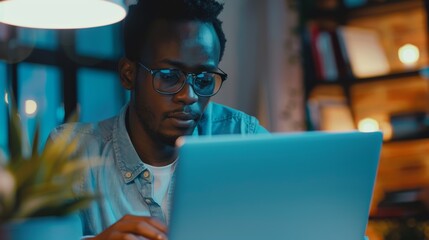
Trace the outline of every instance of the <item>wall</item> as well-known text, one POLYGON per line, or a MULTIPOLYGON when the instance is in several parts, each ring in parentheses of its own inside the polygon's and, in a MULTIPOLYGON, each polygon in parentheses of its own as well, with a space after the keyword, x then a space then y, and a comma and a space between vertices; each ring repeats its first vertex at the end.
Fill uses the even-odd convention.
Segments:
POLYGON ((224 1, 224 10, 221 15, 227 40, 224 58, 220 64, 220 68, 228 73, 229 77, 221 91, 213 100, 239 109, 258 117, 264 126, 271 131, 300 131, 304 129, 304 115, 303 111, 301 70, 299 56, 299 43, 298 36, 292 33, 297 23, 297 15, 287 5, 286 1, 280 0, 240 0, 224 1))

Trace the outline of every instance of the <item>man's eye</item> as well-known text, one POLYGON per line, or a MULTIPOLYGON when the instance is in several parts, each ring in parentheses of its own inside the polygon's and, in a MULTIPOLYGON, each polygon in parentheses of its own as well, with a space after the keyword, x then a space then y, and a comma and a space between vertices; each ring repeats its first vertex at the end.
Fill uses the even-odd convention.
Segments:
POLYGON ((174 83, 179 81, 181 76, 180 77, 180 73, 176 71, 164 70, 166 71, 160 71, 158 75, 159 79, 160 78, 164 81, 174 83))
POLYGON ((212 77, 208 76, 203 76, 205 77, 198 77, 195 82, 196 86, 197 84, 199 88, 202 88, 212 85, 213 81, 214 81, 212 77))
POLYGON ((162 78, 165 80, 179 79, 178 78, 178 76, 174 74, 162 74, 161 77, 162 78))

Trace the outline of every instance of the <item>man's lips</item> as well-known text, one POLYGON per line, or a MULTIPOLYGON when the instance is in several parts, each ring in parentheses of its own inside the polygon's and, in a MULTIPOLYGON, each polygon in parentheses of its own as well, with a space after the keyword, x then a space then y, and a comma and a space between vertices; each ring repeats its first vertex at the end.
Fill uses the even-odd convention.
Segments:
POLYGON ((168 114, 167 115, 167 119, 168 119, 172 122, 173 126, 180 128, 189 128, 194 126, 197 118, 198 118, 196 115, 189 112, 177 111, 179 112, 172 112, 168 114))
POLYGON ((172 112, 167 115, 168 118, 174 118, 180 120, 186 121, 187 120, 195 120, 197 118, 194 114, 187 112, 172 112))

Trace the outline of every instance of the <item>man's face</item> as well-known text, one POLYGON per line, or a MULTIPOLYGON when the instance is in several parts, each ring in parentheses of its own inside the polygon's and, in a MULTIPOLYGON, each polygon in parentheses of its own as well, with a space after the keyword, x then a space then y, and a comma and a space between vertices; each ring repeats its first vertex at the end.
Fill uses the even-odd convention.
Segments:
MULTIPOLYGON (((212 25, 195 21, 186 21, 178 23, 174 23, 163 21, 158 21, 153 25, 141 58, 140 62, 151 69, 174 68, 179 69, 185 72, 196 72, 217 70, 220 53, 220 44, 212 25)), ((198 97, 190 85, 186 84, 180 92, 172 95, 163 95, 155 91, 152 85, 152 75, 145 69, 136 65, 137 71, 132 99, 131 103, 135 109, 138 120, 145 133, 149 135, 153 140, 173 145, 178 137, 192 134, 209 101, 209 97, 198 97)))

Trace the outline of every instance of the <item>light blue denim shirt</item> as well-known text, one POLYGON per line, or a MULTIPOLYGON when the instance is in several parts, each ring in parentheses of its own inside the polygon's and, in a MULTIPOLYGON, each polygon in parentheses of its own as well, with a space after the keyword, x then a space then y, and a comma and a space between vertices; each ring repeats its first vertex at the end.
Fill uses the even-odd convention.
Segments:
MULTIPOLYGON (((80 152, 83 157, 94 158, 101 158, 95 167, 90 168, 88 174, 83 176, 78 191, 85 192, 100 193, 102 197, 93 202, 91 206, 80 213, 82 222, 84 235, 96 235, 114 223, 126 214, 145 216, 152 216, 166 222, 165 217, 160 206, 153 199, 153 178, 140 158, 134 148, 127 132, 125 122, 125 117, 127 106, 124 106, 118 116, 94 124, 72 123, 73 135, 79 138, 80 152)), ((222 105, 211 102, 207 107, 202 118, 195 129, 192 135, 246 134, 268 133, 268 131, 260 125, 257 119, 242 112, 222 105)), ((55 139, 65 128, 68 124, 57 127, 50 135, 51 140, 55 139)), ((170 197, 174 188, 170 188, 168 193, 170 197)))

